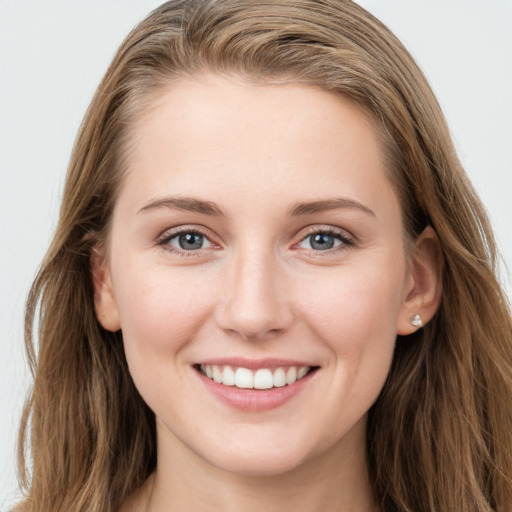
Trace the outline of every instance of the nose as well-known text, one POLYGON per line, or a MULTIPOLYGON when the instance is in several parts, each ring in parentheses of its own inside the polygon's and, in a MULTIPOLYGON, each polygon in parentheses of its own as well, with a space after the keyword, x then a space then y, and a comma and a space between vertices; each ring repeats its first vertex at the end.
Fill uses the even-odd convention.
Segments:
POLYGON ((284 331, 289 327, 293 319, 293 314, 288 300, 284 272, 276 259, 266 254, 252 252, 235 256, 235 261, 230 266, 216 311, 216 321, 219 326, 223 330, 247 340, 254 340, 263 339, 284 331))

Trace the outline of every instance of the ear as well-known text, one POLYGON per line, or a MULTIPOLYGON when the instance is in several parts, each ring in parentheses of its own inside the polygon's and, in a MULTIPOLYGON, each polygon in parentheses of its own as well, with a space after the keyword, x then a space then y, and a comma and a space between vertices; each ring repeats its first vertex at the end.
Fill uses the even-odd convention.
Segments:
POLYGON ((97 243, 91 251, 90 262, 90 266, 92 275, 94 292, 94 300, 96 315, 100 323, 105 329, 113 332, 118 331, 121 327, 119 314, 115 297, 110 272, 106 260, 103 248, 97 243))
POLYGON ((410 257, 405 301, 402 306, 398 320, 397 333, 401 335, 407 335, 413 333, 431 320, 438 308, 441 300, 442 284, 442 273, 443 261, 441 249, 438 237, 432 227, 427 226, 415 242, 410 257))

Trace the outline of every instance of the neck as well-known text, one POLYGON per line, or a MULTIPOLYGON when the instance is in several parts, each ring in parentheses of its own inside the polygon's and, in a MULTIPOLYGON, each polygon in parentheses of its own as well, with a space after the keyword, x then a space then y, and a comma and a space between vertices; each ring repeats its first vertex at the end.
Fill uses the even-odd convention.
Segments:
MULTIPOLYGON (((267 475, 245 475, 226 471, 207 462, 174 438, 165 435, 159 437, 158 466, 154 476, 154 488, 150 500, 147 492, 151 512, 190 510, 222 510, 226 512, 280 512, 284 510, 293 510, 297 512, 307 512, 325 510, 335 510, 339 512, 375 512, 365 459, 364 425, 355 427, 342 442, 307 460, 290 470, 279 474, 267 475)), ((153 487, 152 483, 145 488, 153 487)))

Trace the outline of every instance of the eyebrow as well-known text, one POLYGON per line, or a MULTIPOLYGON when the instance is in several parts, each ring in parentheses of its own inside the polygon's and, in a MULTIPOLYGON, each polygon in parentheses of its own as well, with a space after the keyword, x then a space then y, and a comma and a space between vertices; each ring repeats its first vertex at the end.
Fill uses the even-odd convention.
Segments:
POLYGON ((158 198, 152 200, 141 208, 137 213, 142 213, 150 210, 164 207, 193 212, 211 216, 226 217, 226 215, 219 206, 212 202, 189 197, 167 197, 165 198, 158 198))
MULTIPOLYGON (((213 202, 201 200, 189 197, 167 197, 154 199, 149 202, 140 209, 137 213, 145 212, 150 210, 164 207, 193 212, 211 216, 222 217, 227 216, 221 208, 213 202)), ((314 214, 337 209, 357 209, 375 217, 375 213, 371 209, 359 202, 350 198, 340 197, 314 201, 297 203, 289 209, 288 214, 294 217, 314 214)))
POLYGON ((325 211, 339 209, 357 209, 374 217, 376 216, 374 211, 361 203, 353 199, 344 197, 332 198, 324 200, 313 201, 304 203, 299 203, 292 206, 289 211, 289 215, 296 216, 308 215, 325 211))

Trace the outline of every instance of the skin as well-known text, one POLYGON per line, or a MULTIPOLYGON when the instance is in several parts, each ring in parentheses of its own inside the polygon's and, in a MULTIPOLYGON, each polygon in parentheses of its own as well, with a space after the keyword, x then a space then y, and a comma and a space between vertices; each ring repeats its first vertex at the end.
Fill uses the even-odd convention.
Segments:
POLYGON ((108 260, 98 247, 93 259, 98 320, 109 330, 122 329, 128 363, 137 388, 157 417, 158 466, 154 476, 123 505, 122 511, 145 510, 150 500, 151 512, 172 510, 275 511, 374 511, 365 460, 366 413, 380 393, 390 368, 397 334, 409 334, 416 329, 410 321, 418 312, 426 323, 434 313, 440 298, 436 235, 428 228, 409 251, 405 249, 400 202, 388 176, 378 131, 371 119, 347 99, 303 85, 250 85, 237 78, 209 76, 199 80, 174 83, 156 98, 152 107, 133 127, 130 165, 115 206, 108 244, 108 260), (193 365, 208 358, 226 357, 298 359, 319 367, 302 391, 282 405, 269 411, 245 412, 224 404, 206 390, 193 365), (202 232, 205 244, 197 251, 180 251, 176 229, 202 232), (178 197, 214 203, 221 212, 188 211, 178 197), (327 251, 312 247, 310 235, 328 230, 335 246, 327 251), (296 207, 320 201, 315 208, 296 207))

